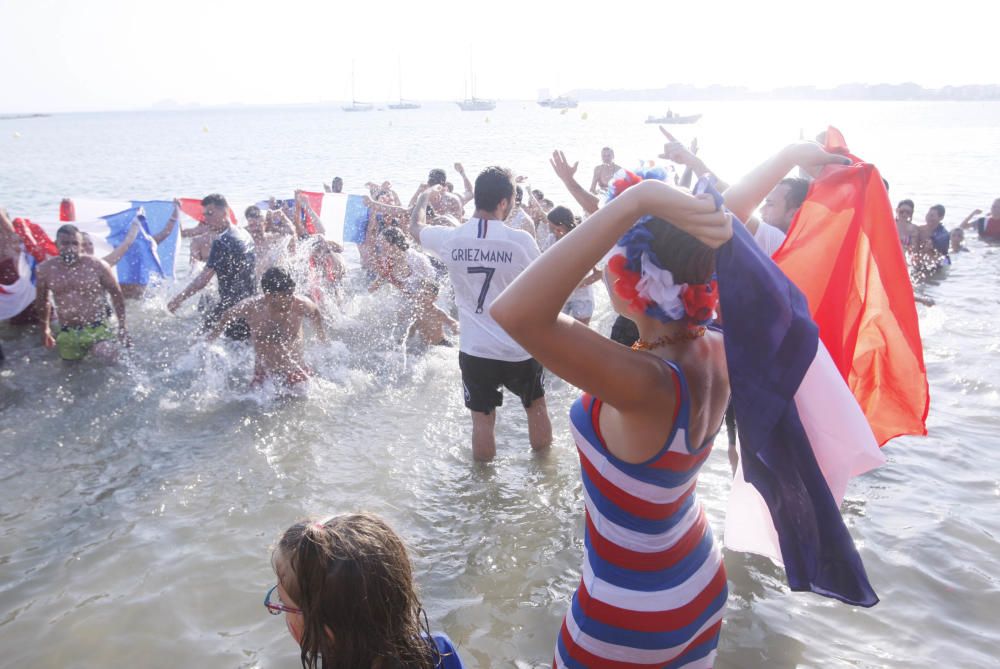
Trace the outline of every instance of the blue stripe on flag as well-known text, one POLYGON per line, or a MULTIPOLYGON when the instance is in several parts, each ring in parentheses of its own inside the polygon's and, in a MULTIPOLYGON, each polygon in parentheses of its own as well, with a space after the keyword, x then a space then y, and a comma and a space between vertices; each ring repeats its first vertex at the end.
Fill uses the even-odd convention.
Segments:
POLYGON ((745 479, 759 491, 768 506, 777 533, 790 589, 807 590, 862 606, 872 606, 879 601, 870 584, 859 555, 821 471, 793 399, 818 349, 818 332, 803 294, 759 248, 739 221, 734 220, 734 238, 718 249, 716 260, 725 335, 725 345, 734 409, 737 416, 745 479))
MULTIPOLYGON (((172 201, 132 201, 132 207, 143 207, 149 234, 155 236, 165 229, 174 213, 176 207, 172 201)), ((163 276, 172 278, 174 273, 176 253, 180 238, 180 225, 179 220, 170 235, 156 246, 156 250, 163 276)))
POLYGON ((369 216, 368 208, 364 205, 364 197, 356 195, 348 195, 346 207, 343 234, 343 242, 363 243, 365 240, 369 216))
POLYGON ((157 255, 155 242, 149 234, 142 208, 135 207, 115 214, 101 217, 108 224, 109 233, 106 239, 114 247, 122 244, 134 220, 139 216, 141 228, 137 237, 116 266, 119 283, 130 284, 147 285, 153 272, 162 276, 163 272, 157 255))

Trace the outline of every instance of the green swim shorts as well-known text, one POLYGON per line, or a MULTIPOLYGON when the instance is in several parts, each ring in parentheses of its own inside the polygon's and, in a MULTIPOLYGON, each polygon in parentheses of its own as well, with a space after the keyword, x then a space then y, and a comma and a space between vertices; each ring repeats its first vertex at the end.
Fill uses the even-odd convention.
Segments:
POLYGON ((75 327, 63 327, 56 338, 57 347, 59 354, 63 360, 81 360, 93 345, 101 341, 111 340, 115 339, 115 335, 104 322, 98 322, 87 326, 75 327))

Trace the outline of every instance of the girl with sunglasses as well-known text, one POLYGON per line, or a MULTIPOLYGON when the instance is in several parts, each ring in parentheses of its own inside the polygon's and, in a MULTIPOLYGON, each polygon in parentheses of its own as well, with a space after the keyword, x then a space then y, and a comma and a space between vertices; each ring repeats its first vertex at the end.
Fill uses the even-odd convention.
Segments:
POLYGON ((416 593, 409 559, 403 541, 385 522, 373 515, 362 513, 337 516, 325 522, 304 521, 294 524, 285 531, 272 555, 272 564, 279 581, 265 596, 265 606, 272 615, 284 613, 289 631, 301 648, 301 662, 304 669, 462 669, 463 664, 447 635, 430 634, 426 617, 416 593))

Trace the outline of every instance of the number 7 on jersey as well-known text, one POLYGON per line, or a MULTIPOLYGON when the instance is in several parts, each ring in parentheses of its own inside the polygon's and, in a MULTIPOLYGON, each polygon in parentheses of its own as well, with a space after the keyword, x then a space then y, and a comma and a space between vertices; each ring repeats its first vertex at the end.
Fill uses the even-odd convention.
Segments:
POLYGON ((491 267, 477 266, 467 268, 468 274, 481 274, 485 275, 485 279, 479 295, 476 310, 477 315, 483 313, 483 306, 496 268, 491 267))

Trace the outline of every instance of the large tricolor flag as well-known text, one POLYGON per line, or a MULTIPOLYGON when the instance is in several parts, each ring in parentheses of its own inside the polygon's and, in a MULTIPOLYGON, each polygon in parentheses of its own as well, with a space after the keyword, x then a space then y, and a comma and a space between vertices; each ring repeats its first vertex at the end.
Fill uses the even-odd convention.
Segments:
POLYGON ((309 200, 310 207, 322 218, 326 238, 341 243, 351 242, 360 243, 364 241, 368 220, 368 210, 364 203, 364 196, 336 193, 328 193, 301 191, 309 200))
POLYGON ((792 223, 785 241, 772 259, 804 294, 821 338, 862 409, 880 445, 899 435, 925 435, 930 399, 915 304, 907 267, 898 239, 891 203, 877 168, 850 154, 841 133, 832 127, 827 131, 826 150, 852 157, 852 166, 828 165, 811 185, 806 200, 792 223))
MULTIPOLYGON (((154 274, 169 278, 173 278, 177 253, 180 241, 180 221, 176 225, 170 235, 157 244, 153 238, 166 228, 175 209, 174 202, 162 200, 126 201, 82 198, 73 198, 71 207, 62 207, 61 222, 70 222, 89 234, 95 246, 95 255, 102 258, 123 242, 133 221, 138 220, 141 229, 136 240, 115 267, 119 283, 147 285, 154 274)), ((54 237, 53 224, 46 223, 46 227, 54 237)))
POLYGON ((734 237, 718 250, 716 259, 721 307, 725 317, 725 348, 741 447, 740 467, 733 484, 726 521, 725 542, 729 548, 767 555, 784 565, 790 589, 811 591, 856 605, 871 606, 878 602, 839 510, 848 480, 885 462, 865 417, 823 345, 803 294, 758 247, 740 222, 734 221, 734 237))

